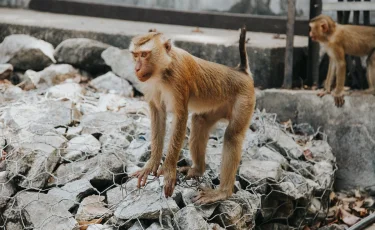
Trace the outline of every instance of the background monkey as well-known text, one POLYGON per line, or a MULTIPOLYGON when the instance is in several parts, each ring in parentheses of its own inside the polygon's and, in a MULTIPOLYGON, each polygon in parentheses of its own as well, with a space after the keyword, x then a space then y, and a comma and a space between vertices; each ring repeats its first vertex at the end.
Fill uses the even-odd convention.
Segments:
POLYGON ((144 88, 145 98, 149 103, 151 114, 152 135, 151 146, 151 157, 142 170, 132 174, 138 178, 138 186, 144 186, 150 172, 158 176, 164 174, 164 192, 166 197, 172 196, 176 180, 176 167, 185 134, 188 117, 188 110, 193 111, 191 133, 189 142, 193 165, 187 171, 187 178, 202 176, 205 171, 205 155, 206 147, 209 137, 209 132, 216 122, 222 119, 227 119, 229 123, 225 131, 219 189, 202 191, 195 197, 194 202, 203 204, 225 199, 232 195, 236 171, 240 162, 242 145, 246 131, 248 130, 255 103, 254 84, 250 73, 245 45, 246 31, 244 27, 241 31, 239 45, 241 63, 238 67, 233 68, 200 59, 179 48, 173 46, 161 33, 153 32, 133 38, 129 48, 135 61, 135 71, 144 88), (165 161, 158 171, 159 165, 162 158, 162 154, 166 122, 166 110, 174 113, 173 124, 173 130, 165 161))
POLYGON ((368 56, 367 61, 367 77, 369 86, 368 93, 375 94, 375 56, 373 53, 375 46, 375 28, 366 26, 348 25, 342 25, 334 22, 333 19, 325 15, 319 15, 311 20, 309 24, 310 28, 310 36, 313 41, 317 41, 325 48, 330 59, 327 77, 325 83, 323 93, 317 94, 323 97, 326 93, 330 93, 332 84, 336 75, 336 88, 332 93, 335 99, 336 106, 341 107, 344 103, 343 93, 345 81, 346 66, 345 57, 345 53, 354 56, 368 56))

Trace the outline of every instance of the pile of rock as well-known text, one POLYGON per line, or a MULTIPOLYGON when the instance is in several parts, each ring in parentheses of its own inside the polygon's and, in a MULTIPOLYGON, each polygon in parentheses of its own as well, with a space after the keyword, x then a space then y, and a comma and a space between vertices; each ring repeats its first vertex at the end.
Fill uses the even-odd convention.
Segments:
MULTIPOLYGON (((85 39, 70 39, 63 42, 55 49, 49 43, 24 35, 11 35, 0 44, 0 110, 0 225, 8 229, 107 229, 251 229, 257 226, 263 229, 287 229, 289 225, 297 228, 324 218, 328 208, 326 204, 332 187, 335 169, 335 159, 327 142, 321 138, 321 134, 312 132, 310 126, 291 126, 276 124, 274 115, 256 111, 244 143, 242 161, 237 176, 234 195, 228 200, 209 205, 199 206, 192 203, 191 198, 197 193, 198 185, 213 188, 219 184, 219 171, 225 124, 219 124, 210 137, 207 149, 207 170, 204 177, 198 182, 194 180, 186 181, 181 174, 173 196, 167 199, 163 196, 163 177, 157 178, 150 176, 146 187, 140 190, 136 186, 136 180, 128 177, 133 172, 143 166, 150 156, 150 121, 147 103, 133 96, 134 89, 140 91, 133 73, 130 57, 126 50, 121 50, 96 41, 85 39), (293 133, 297 128, 299 135, 293 133)), ((191 163, 187 137, 177 165, 184 166, 191 163)), ((167 139, 171 133, 167 130, 167 139)))

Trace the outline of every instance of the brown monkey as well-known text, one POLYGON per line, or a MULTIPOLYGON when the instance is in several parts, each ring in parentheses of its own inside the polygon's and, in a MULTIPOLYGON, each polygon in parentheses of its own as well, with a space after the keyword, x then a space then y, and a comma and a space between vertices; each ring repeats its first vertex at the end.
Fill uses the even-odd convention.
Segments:
POLYGON ((327 76, 324 87, 324 92, 317 95, 323 96, 327 93, 330 93, 332 84, 336 74, 336 88, 332 93, 335 99, 336 106, 341 107, 344 103, 343 93, 345 81, 346 66, 345 57, 345 53, 354 56, 368 56, 367 61, 367 77, 369 85, 368 93, 375 93, 375 58, 373 54, 373 51, 375 47, 375 28, 366 26, 348 25, 342 25, 334 22, 333 19, 325 15, 319 15, 311 20, 309 24, 310 28, 310 36, 312 40, 320 43, 326 50, 330 60, 327 76))
POLYGON ((241 63, 238 67, 233 68, 200 59, 179 48, 172 45, 170 40, 165 39, 161 33, 153 32, 133 38, 129 49, 133 55, 135 62, 135 71, 138 78, 143 84, 146 99, 149 103, 151 114, 152 135, 151 146, 151 157, 142 170, 132 174, 138 178, 138 186, 144 186, 149 172, 157 176, 164 174, 164 192, 166 197, 172 196, 175 185, 177 171, 176 166, 185 135, 188 117, 188 110, 193 111, 190 141, 190 148, 193 164, 187 172, 187 178, 202 176, 205 171, 205 152, 210 130, 218 120, 227 119, 229 123, 225 131, 219 189, 201 191, 194 201, 203 204, 225 199, 232 194, 235 180, 235 176, 241 157, 242 144, 254 110, 255 98, 253 81, 250 73, 245 45, 246 31, 244 27, 241 31, 239 46, 241 63), (166 111, 170 111, 174 114, 173 123, 173 131, 165 161, 158 171, 159 165, 162 158, 162 154, 166 122, 166 111))

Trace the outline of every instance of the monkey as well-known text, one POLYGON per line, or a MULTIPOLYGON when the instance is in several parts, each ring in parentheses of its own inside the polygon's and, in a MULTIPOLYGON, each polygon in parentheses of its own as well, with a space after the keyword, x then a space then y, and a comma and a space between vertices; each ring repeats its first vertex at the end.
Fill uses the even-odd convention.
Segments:
POLYGON ((375 45, 375 28, 366 26, 350 25, 343 25, 336 23, 331 17, 324 15, 320 15, 310 20, 310 30, 309 35, 313 41, 319 42, 325 49, 330 59, 326 80, 324 86, 324 91, 317 95, 321 97, 331 92, 332 84, 336 76, 336 87, 332 93, 337 107, 342 107, 345 101, 344 98, 344 91, 346 67, 345 54, 356 56, 367 56, 367 78, 369 86, 365 93, 375 94, 375 57, 374 53, 375 45))
POLYGON ((151 117, 151 156, 142 169, 130 175, 138 179, 138 188, 146 184, 147 176, 151 173, 156 176, 164 175, 164 193, 166 198, 172 196, 176 182, 177 170, 177 163, 185 135, 189 111, 193 111, 189 143, 193 165, 186 170, 180 170, 186 174, 186 179, 192 179, 202 176, 205 171, 205 153, 210 131, 218 120, 227 120, 228 124, 225 131, 222 153, 222 159, 219 188, 201 190, 193 199, 193 203, 204 204, 226 199, 232 195, 234 186, 236 172, 240 163, 242 146, 245 135, 249 128, 255 104, 254 82, 249 67, 245 44, 246 29, 242 27, 239 40, 240 64, 236 67, 230 67, 201 59, 190 54, 186 51, 173 45, 161 32, 150 32, 144 35, 138 35, 132 39, 129 49, 133 56, 135 73, 142 85, 145 99, 149 105, 151 117), (172 112, 173 116, 172 125, 173 129, 165 160, 160 166, 164 142, 167 112, 172 112))

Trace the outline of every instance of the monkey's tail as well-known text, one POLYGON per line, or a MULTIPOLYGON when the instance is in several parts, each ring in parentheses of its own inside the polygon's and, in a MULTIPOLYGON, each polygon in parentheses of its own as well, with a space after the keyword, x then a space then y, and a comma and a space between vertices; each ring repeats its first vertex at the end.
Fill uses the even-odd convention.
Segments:
POLYGON ((250 74, 250 69, 248 63, 248 58, 246 50, 246 28, 244 25, 241 29, 240 37, 239 42, 240 62, 241 60, 239 68, 240 70, 245 72, 249 74, 250 74))

